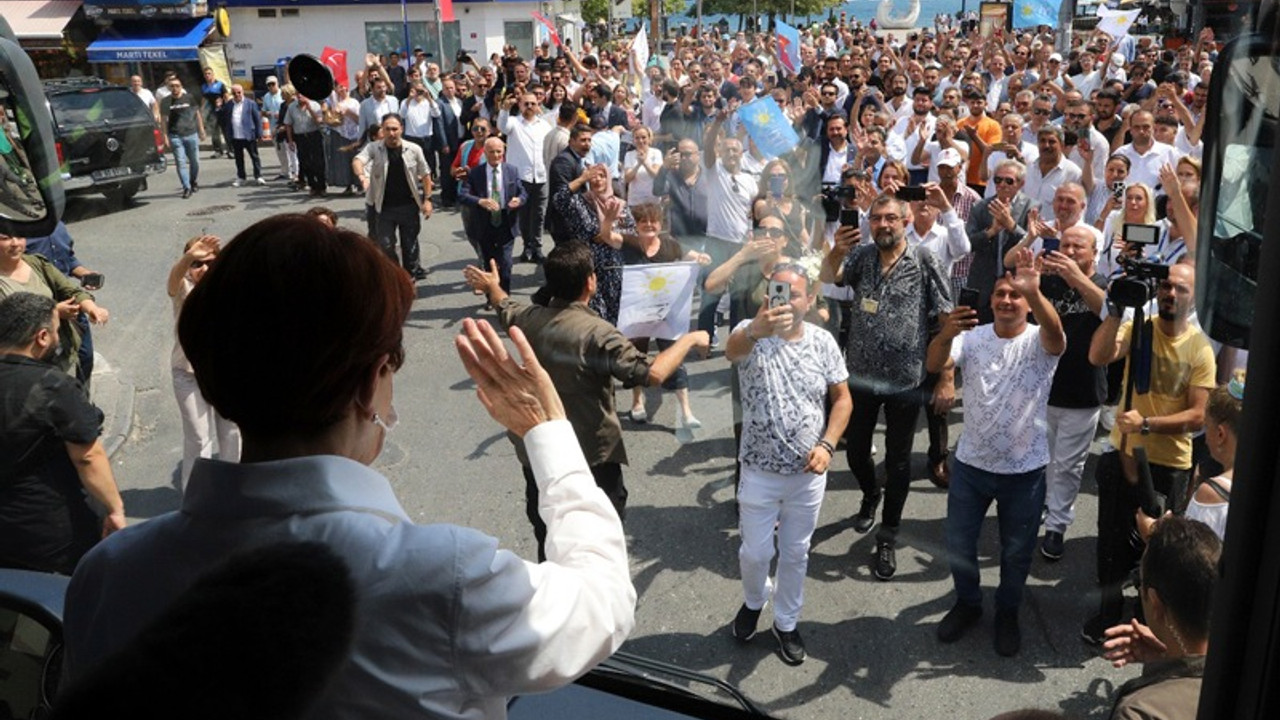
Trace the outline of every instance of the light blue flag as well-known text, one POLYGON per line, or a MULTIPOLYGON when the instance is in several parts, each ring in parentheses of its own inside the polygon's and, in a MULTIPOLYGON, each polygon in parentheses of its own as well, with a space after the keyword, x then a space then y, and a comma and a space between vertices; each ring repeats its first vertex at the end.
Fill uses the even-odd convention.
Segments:
POLYGON ((1014 5, 1013 28, 1028 28, 1040 25, 1055 26, 1059 24, 1059 11, 1061 0, 1016 0, 1014 5))
POLYGON ((769 96, 765 96, 739 108, 737 112, 740 121, 751 139, 762 154, 771 159, 787 153, 794 149, 799 142, 799 137, 777 103, 769 96))

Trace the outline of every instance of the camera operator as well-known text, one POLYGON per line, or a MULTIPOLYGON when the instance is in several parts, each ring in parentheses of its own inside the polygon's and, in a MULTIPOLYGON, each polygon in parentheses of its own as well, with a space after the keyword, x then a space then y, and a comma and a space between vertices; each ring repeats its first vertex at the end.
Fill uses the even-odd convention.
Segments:
POLYGON ((1187 320, 1194 303, 1195 269, 1186 263, 1167 267, 1167 277, 1158 281, 1156 293, 1157 316, 1146 321, 1142 326, 1149 352, 1144 363, 1142 353, 1130 354, 1134 322, 1122 320, 1123 309, 1145 306, 1144 287, 1137 294, 1131 291, 1141 283, 1150 284, 1163 266, 1130 262, 1126 278, 1113 282, 1108 294, 1107 316, 1093 335, 1089 351, 1089 362, 1100 367, 1125 357, 1125 383, 1128 387, 1130 373, 1149 378, 1149 392, 1133 392, 1131 403, 1117 415, 1110 439, 1113 449, 1102 456, 1096 470, 1099 499, 1098 517, 1097 570, 1101 593, 1100 611, 1085 623, 1081 636, 1091 644, 1101 643, 1105 629, 1122 622, 1123 601, 1122 587, 1141 554, 1131 541, 1135 513, 1140 504, 1137 489, 1137 467, 1132 453, 1135 446, 1145 447, 1156 491, 1165 495, 1169 508, 1179 508, 1183 503, 1192 465, 1192 434, 1201 429, 1209 393, 1215 386, 1216 365, 1213 350, 1203 332, 1187 320))

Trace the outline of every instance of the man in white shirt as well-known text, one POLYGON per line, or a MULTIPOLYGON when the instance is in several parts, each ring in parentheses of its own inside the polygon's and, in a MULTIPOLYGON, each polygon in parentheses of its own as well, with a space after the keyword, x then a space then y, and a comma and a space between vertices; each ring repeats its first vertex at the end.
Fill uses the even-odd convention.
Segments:
MULTIPOLYGON (((758 191, 758 182, 756 177, 744 171, 742 166, 743 150, 742 141, 734 137, 721 137, 721 129, 728 112, 721 109, 708 128, 705 137, 703 158, 704 168, 697 181, 705 187, 707 201, 707 239, 703 251, 712 257, 712 263, 707 269, 708 273, 732 256, 744 241, 750 227, 749 215, 751 204, 758 191)), ((704 292, 697 327, 711 334, 715 345, 715 313, 721 295, 704 292)))
POLYGON ((1077 183, 1081 180, 1081 169, 1063 155, 1063 130, 1059 127, 1045 122, 1037 132, 1037 145, 1040 155, 1036 161, 1028 165, 1023 192, 1040 206, 1040 219, 1047 221, 1052 220, 1054 216, 1053 198, 1058 187, 1068 182, 1077 183))
MULTIPOLYGON (((991 147, 991 151, 984 159, 984 166, 981 175, 984 182, 995 176, 995 170, 1003 161, 1011 159, 1026 165, 1036 162, 1040 156, 1037 144, 1028 142, 1023 138, 1024 119, 1019 113, 1009 112, 1000 121, 1002 132, 1002 142, 991 147)), ((995 182, 987 182, 984 197, 993 197, 996 192, 995 182)))
POLYGON ((1121 146, 1115 153, 1126 157, 1131 161, 1127 182, 1131 183, 1142 183, 1153 189, 1160 184, 1159 171, 1163 164, 1175 165, 1178 159, 1178 153, 1172 146, 1156 141, 1154 137, 1154 114, 1144 110, 1139 110, 1131 115, 1129 125, 1132 142, 1121 146))
POLYGON ((547 166, 543 157, 543 144, 552 127, 543 117, 536 96, 531 93, 525 93, 511 101, 500 115, 498 126, 508 139, 507 162, 516 168, 527 193, 527 199, 520 208, 519 220, 523 246, 521 257, 524 262, 539 262, 543 256, 541 246, 544 210, 546 199, 547 166), (509 113, 519 102, 520 114, 514 117, 509 113))
POLYGON ((1046 491, 1045 474, 1049 456, 1045 427, 1049 392, 1059 358, 1066 349, 1066 337, 1057 311, 1040 291, 1040 274, 1030 249, 1019 251, 1014 276, 997 279, 991 300, 996 322, 978 327, 977 309, 961 307, 946 315, 941 330, 929 345, 927 368, 932 373, 959 366, 964 378, 966 421, 953 459, 945 534, 957 602, 938 625, 937 636, 944 643, 956 642, 983 612, 977 549, 981 526, 992 501, 996 501, 1000 532, 1000 582, 995 597, 995 650, 1004 657, 1018 654, 1021 642, 1018 614, 1033 554, 1046 491), (1029 310, 1037 324, 1026 321, 1029 310))
POLYGON ((932 114, 933 106, 932 95, 926 87, 920 86, 913 90, 912 111, 910 116, 899 119, 893 129, 893 134, 903 139, 906 156, 906 163, 911 183, 917 185, 922 184, 928 180, 929 163, 914 163, 917 146, 922 143, 926 143, 933 137, 936 126, 936 117, 932 114))
POLYGON ((913 221, 905 228, 908 245, 924 247, 935 255, 949 274, 954 262, 971 251, 971 246, 965 227, 965 223, 955 211, 947 195, 937 183, 924 184, 927 195, 925 200, 909 202, 913 221))
POLYGON ((1079 150, 1080 144, 1087 142, 1089 147, 1093 149, 1091 169, 1093 178, 1097 181, 1106 177, 1106 165, 1109 158, 1107 137, 1092 126, 1093 112, 1090 104, 1082 100, 1068 102, 1063 118, 1063 127, 1076 133, 1078 140, 1068 155, 1068 159, 1084 169, 1085 161, 1079 150))
POLYGON ((156 120, 157 124, 160 122, 157 101, 154 95, 143 86, 143 82, 141 77, 137 75, 133 75, 130 79, 130 89, 148 109, 156 120))
POLYGON ((372 82, 372 89, 371 96, 362 101, 360 107, 359 131, 362 137, 369 127, 380 125, 384 117, 389 114, 398 113, 400 104, 397 98, 388 92, 387 80, 380 74, 376 74, 372 82))

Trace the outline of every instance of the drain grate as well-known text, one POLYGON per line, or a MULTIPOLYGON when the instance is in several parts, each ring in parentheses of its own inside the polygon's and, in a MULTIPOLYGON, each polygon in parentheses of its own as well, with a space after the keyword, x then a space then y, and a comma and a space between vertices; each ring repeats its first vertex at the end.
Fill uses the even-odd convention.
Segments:
POLYGON ((215 205, 197 209, 185 214, 189 217, 204 217, 217 214, 235 210, 236 205, 215 205))

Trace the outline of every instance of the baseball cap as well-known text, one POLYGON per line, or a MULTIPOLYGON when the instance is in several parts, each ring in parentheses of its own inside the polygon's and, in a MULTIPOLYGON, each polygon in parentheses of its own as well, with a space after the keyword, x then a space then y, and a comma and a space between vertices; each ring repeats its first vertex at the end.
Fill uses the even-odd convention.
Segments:
POLYGON ((1063 58, 1061 54, 1057 52, 1053 52, 1048 58, 1048 61, 1053 62, 1061 62, 1063 58))
POLYGON ((1112 55, 1110 59, 1112 64, 1122 68, 1126 62, 1126 57, 1121 53, 1117 52, 1112 55))
POLYGON ((948 148, 941 151, 937 163, 940 166, 945 165, 951 167, 959 167, 963 162, 961 155, 954 149, 948 148))
POLYGON ((273 84, 273 83, 278 85, 278 81, 277 77, 273 75, 274 76, 268 76, 265 81, 266 84, 273 84))

